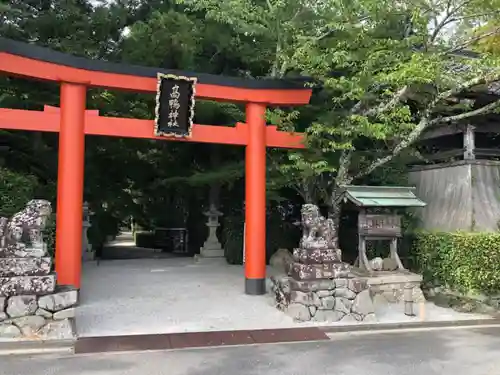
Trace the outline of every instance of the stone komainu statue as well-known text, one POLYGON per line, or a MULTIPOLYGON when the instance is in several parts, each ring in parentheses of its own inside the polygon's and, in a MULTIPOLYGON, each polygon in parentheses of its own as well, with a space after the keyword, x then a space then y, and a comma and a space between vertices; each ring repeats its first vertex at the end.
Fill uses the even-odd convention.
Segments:
POLYGON ((15 214, 8 220, 5 218, 0 218, 0 238, 2 243, 12 244, 17 243, 28 243, 33 247, 43 247, 43 241, 42 232, 52 211, 50 202, 46 200, 36 199, 28 202, 25 208, 21 211, 15 214))
POLYGON ((332 220, 324 217, 320 215, 319 209, 316 205, 310 204, 306 204, 302 206, 301 213, 303 233, 301 241, 300 247, 306 249, 330 249, 337 248, 338 242, 337 234, 332 220))

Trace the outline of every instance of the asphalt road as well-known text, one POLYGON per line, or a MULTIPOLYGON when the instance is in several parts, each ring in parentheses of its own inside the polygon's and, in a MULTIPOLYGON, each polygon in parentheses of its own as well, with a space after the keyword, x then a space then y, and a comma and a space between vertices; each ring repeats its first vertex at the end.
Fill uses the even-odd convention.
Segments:
POLYGON ((125 353, 73 356, 60 355, 24 357, 0 357, 0 375, 201 375, 324 375, 475 375, 500 375, 500 327, 486 328, 420 331, 397 333, 345 334, 333 336, 332 341, 317 343, 275 344, 267 345, 157 352, 125 353))

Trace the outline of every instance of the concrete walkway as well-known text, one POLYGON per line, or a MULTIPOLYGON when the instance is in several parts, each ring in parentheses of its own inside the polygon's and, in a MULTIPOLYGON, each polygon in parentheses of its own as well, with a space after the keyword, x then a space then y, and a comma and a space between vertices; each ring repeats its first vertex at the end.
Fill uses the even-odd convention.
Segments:
POLYGON ((159 249, 137 247, 132 232, 122 232, 117 238, 106 245, 103 250, 102 259, 112 260, 137 259, 149 259, 172 258, 179 257, 169 252, 163 252, 159 249))
POLYGON ((22 358, 16 357, 1 358, 0 375, 7 375, 210 375, 331 375, 481 375, 499 374, 500 364, 500 328, 483 328, 479 329, 461 329, 385 334, 341 334, 333 336, 332 341, 292 344, 277 344, 191 350, 75 356, 22 358))
MULTIPOLYGON (((191 332, 272 329, 329 325, 333 323, 298 323, 274 307, 274 302, 271 296, 249 296, 244 294, 244 267, 228 265, 223 259, 218 261, 207 260, 197 263, 191 258, 175 258, 168 259, 144 259, 104 260, 98 265, 94 262, 84 263, 80 305, 77 310, 76 323, 78 337, 191 332)), ((483 319, 488 317, 482 315, 464 314, 426 303, 425 318, 404 316, 402 305, 392 305, 376 306, 376 315, 380 323, 395 323, 427 321, 453 321, 465 319, 483 319)), ((114 247, 133 248, 133 241, 120 239, 124 242, 114 241, 114 247)), ((340 325, 355 324, 340 322, 332 324, 340 325)))
POLYGON ((178 258, 176 259, 147 259, 104 261, 98 266, 94 262, 85 264, 81 293, 81 304, 77 310, 76 323, 78 336, 93 336, 147 334, 243 329, 287 328, 295 326, 293 320, 273 307, 268 298, 260 296, 249 296, 244 294, 244 280, 242 268, 225 264, 195 264, 193 259, 178 258))

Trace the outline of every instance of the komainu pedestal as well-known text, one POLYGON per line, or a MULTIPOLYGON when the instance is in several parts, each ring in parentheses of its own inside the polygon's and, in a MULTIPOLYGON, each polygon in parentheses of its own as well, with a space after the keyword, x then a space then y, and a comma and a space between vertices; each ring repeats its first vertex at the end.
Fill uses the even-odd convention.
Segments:
POLYGON ((306 204, 301 208, 303 233, 299 247, 293 250, 293 260, 288 271, 288 275, 273 277, 272 280, 277 306, 297 321, 305 321, 334 322, 341 321, 375 321, 374 307, 366 280, 356 278, 351 272, 351 267, 342 261, 341 251, 338 247, 338 239, 331 219, 326 219, 320 215, 318 207, 311 204, 306 204))
POLYGON ((56 289, 56 275, 52 270, 52 259, 48 254, 43 235, 47 220, 51 213, 51 207, 50 202, 43 200, 31 200, 22 211, 18 212, 10 218, 0 218, 0 339, 69 339, 73 337, 73 327, 72 320, 78 295, 77 290, 66 288, 56 289))

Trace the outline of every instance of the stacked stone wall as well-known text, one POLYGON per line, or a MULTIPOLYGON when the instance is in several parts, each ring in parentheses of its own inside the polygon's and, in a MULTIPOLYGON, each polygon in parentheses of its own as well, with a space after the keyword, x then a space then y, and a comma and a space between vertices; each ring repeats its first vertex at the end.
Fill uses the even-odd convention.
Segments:
POLYGON ((294 249, 287 276, 272 277, 272 288, 278 308, 284 311, 295 320, 302 321, 334 322, 341 321, 375 321, 374 306, 367 281, 352 274, 350 266, 342 261, 341 250, 337 248, 337 238, 331 221, 320 216, 317 206, 307 204, 302 207, 302 215, 303 235, 299 248, 294 249))
POLYGON ((43 232, 47 218, 51 212, 50 202, 43 200, 31 200, 27 205, 25 209, 10 218, 0 218, 0 339, 39 339, 43 340, 58 339, 69 339, 74 337, 73 320, 78 299, 78 291, 74 289, 56 287, 56 275, 52 270, 52 259, 48 254, 46 246, 43 240, 43 232))
POLYGON ((73 319, 75 315, 75 307, 77 303, 78 293, 76 290, 69 290, 61 289, 42 296, 32 295, 18 295, 7 297, 0 297, 0 338, 54 340, 70 339, 74 337, 73 319))

